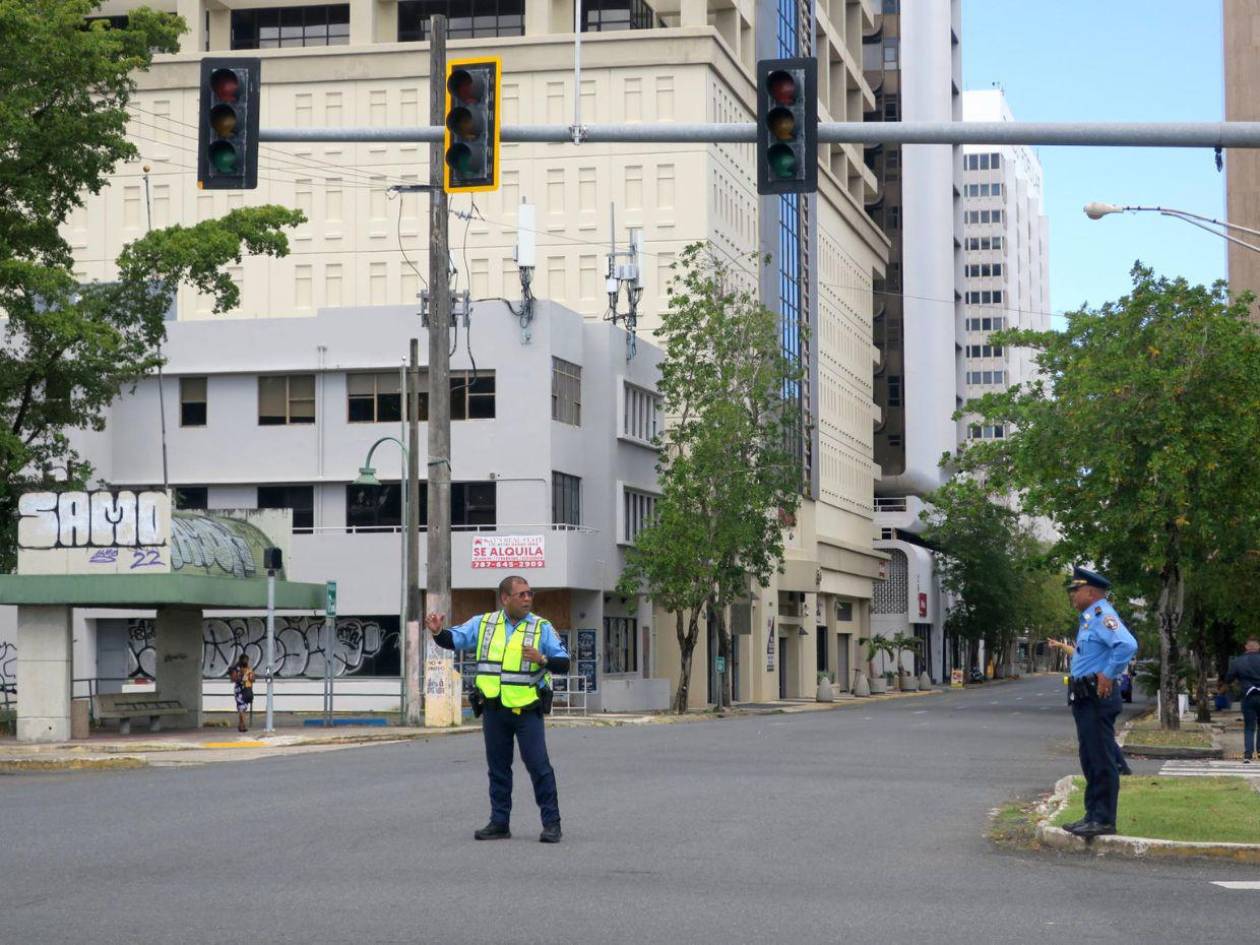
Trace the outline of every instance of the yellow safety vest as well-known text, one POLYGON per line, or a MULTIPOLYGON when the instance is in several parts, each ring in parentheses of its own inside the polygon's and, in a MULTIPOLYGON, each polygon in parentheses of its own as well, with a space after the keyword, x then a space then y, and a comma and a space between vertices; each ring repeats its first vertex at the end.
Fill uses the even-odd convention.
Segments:
POLYGON ((543 619, 528 614, 523 624, 508 638, 505 612, 500 611, 483 615, 478 629, 475 685, 486 698, 498 698, 503 708, 518 709, 532 706, 539 701, 538 686, 544 681, 545 672, 539 664, 523 660, 523 648, 527 646, 536 647, 541 640, 543 619))

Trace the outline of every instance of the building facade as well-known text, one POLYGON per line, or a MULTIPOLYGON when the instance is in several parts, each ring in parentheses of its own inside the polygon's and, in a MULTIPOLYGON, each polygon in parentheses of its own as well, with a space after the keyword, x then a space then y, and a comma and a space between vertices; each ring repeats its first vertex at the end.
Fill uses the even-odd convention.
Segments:
MULTIPOLYGON (((677 256, 690 243, 703 242, 743 273, 784 316, 784 346, 806 366, 809 382, 794 392, 805 415, 800 438, 807 496, 790 531, 784 573, 754 597, 738 653, 737 699, 810 695, 822 667, 847 687, 851 647, 868 626, 871 594, 882 556, 873 551, 871 284, 883 267, 888 242, 864 211, 877 183, 855 145, 821 145, 819 194, 798 200, 757 198, 752 144, 601 145, 505 144, 499 192, 452 198, 451 244, 460 287, 476 298, 520 298, 520 279, 514 256, 522 200, 536 206, 537 263, 532 292, 593 319, 609 309, 604 280, 610 243, 626 248, 633 232, 642 239, 639 331, 650 338, 677 256), (759 271, 752 257, 760 245, 771 248, 772 263, 759 271)), ((310 317, 323 308, 414 304, 428 250, 424 201, 390 187, 427 180, 428 147, 412 144, 263 144, 256 192, 198 192, 194 182, 198 62, 205 53, 255 55, 263 59, 262 126, 415 126, 427 123, 428 63, 425 23, 434 12, 450 16, 449 56, 495 52, 504 59, 503 108, 505 124, 572 124, 574 115, 574 5, 550 0, 499 0, 492 15, 449 0, 354 0, 348 3, 158 0, 150 5, 180 13, 192 27, 179 54, 160 57, 140 81, 130 130, 142 159, 118 169, 111 187, 73 216, 66 229, 83 280, 108 279, 120 247, 152 226, 210 218, 237 206, 273 202, 302 209, 309 220, 293 234, 291 255, 282 261, 247 259, 231 273, 243 291, 240 308, 217 319, 310 317), (148 204, 141 166, 150 164, 148 204)), ((754 121, 754 65, 758 57, 806 51, 818 57, 821 120, 860 120, 875 100, 861 69, 862 38, 876 17, 872 0, 845 0, 824 4, 785 0, 583 0, 580 103, 582 123, 754 121)), ((715 661, 706 638, 696 656, 711 685, 693 674, 693 703, 712 699, 715 661)), ((179 320, 211 318, 208 301, 184 289, 176 306, 179 320)), ((661 673, 678 679, 678 646, 663 640, 657 654, 661 673)), ((99 12, 116 18, 138 3, 110 0, 99 12)))

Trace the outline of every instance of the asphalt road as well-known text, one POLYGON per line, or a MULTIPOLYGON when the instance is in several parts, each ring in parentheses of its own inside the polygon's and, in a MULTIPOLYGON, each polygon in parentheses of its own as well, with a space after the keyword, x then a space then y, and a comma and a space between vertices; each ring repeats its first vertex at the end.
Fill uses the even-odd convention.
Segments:
POLYGON ((1221 889, 1212 880, 1260 880, 1260 869, 1229 864, 1146 864, 1073 855, 1011 853, 994 849, 984 837, 989 810, 1014 796, 1036 794, 1075 769, 1075 748, 1061 685, 1050 676, 975 689, 812 713, 640 727, 552 730, 548 740, 558 774, 565 838, 557 847, 537 843, 538 818, 524 770, 519 766, 512 840, 478 844, 470 834, 488 819, 482 742, 474 736, 191 768, 0 777, 0 943, 468 943, 976 943, 1254 941, 1260 892, 1221 889))

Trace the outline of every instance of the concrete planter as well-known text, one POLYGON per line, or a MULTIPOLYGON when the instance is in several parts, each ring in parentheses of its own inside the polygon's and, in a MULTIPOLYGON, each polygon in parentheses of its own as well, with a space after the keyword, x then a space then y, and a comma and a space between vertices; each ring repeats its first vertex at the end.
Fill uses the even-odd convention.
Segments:
POLYGON ((864 673, 858 672, 855 677, 852 690, 852 695, 856 697, 869 697, 872 693, 870 681, 864 673))
POLYGON ((834 692, 830 681, 825 678, 819 681, 816 693, 816 701, 822 703, 830 703, 835 701, 834 692))
POLYGON ((910 674, 903 674, 900 678, 900 688, 904 691, 917 691, 919 688, 919 682, 918 677, 910 674))
POLYGON ((925 671, 919 678, 919 687, 921 691, 930 691, 934 685, 929 674, 925 671))
POLYGON ((887 692, 887 684, 885 679, 881 676, 870 678, 870 690, 871 694, 882 694, 887 692))

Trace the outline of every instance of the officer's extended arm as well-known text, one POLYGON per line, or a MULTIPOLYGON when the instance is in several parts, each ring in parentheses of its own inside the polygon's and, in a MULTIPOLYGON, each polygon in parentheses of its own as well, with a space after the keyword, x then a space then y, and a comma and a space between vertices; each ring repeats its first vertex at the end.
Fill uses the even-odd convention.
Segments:
POLYGON ((443 629, 442 625, 445 619, 445 614, 429 613, 425 619, 425 625, 432 635, 436 644, 442 648, 458 651, 470 649, 475 645, 478 617, 474 617, 465 623, 456 627, 443 629))

